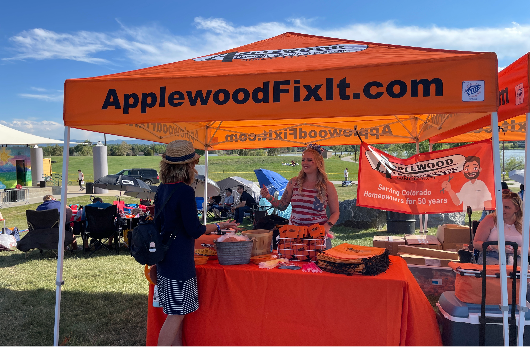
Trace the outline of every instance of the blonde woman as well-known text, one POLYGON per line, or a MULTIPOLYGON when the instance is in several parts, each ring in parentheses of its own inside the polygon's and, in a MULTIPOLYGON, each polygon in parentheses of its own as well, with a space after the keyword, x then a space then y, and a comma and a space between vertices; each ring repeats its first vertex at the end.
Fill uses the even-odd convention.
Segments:
MULTIPOLYGON (((503 190, 502 197, 505 241, 517 242, 518 246, 518 252, 520 255, 522 244, 522 202, 519 195, 508 190, 503 190)), ((495 212, 486 216, 480 223, 477 229, 473 242, 474 248, 482 251, 482 244, 486 241, 498 241, 497 216, 495 212)), ((499 264, 499 257, 498 246, 494 245, 489 245, 486 251, 486 265, 492 265, 499 264)), ((510 246, 506 246, 507 265, 513 265, 514 249, 510 246)), ((481 253, 477 262, 483 264, 483 256, 481 253)), ((520 258, 518 258, 518 264, 520 264, 520 258)))
POLYGON ((164 259, 157 264, 157 281, 159 298, 163 308, 164 313, 168 315, 159 334, 158 345, 166 346, 175 345, 182 345, 182 324, 186 314, 196 311, 199 307, 197 282, 194 259, 194 240, 204 234, 209 234, 214 231, 237 226, 230 221, 206 225, 200 223, 197 213, 194 189, 189 185, 193 182, 196 172, 195 167, 199 159, 190 141, 179 140, 169 143, 160 165, 160 178, 162 182, 158 188, 155 198, 155 210, 159 215, 155 221, 164 240, 173 239, 164 259), (164 208, 159 214, 157 208, 164 208))
MULTIPOLYGON (((323 149, 318 145, 310 143, 302 155, 301 169, 298 176, 291 179, 288 184, 280 200, 275 200, 270 194, 264 185, 261 189, 261 196, 269 201, 273 207, 283 211, 291 204, 292 208, 290 220, 290 225, 304 226, 320 224, 325 226, 327 237, 333 237, 329 229, 339 220, 339 206, 338 197, 335 186, 328 180, 322 155, 323 149), (326 215, 326 206, 329 206, 330 213, 329 217, 326 215)), ((328 238, 327 249, 332 245, 328 238)))

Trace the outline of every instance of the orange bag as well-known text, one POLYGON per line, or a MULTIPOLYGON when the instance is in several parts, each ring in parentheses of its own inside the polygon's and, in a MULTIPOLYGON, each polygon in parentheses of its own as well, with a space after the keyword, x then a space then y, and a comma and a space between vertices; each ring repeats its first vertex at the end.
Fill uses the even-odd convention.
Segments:
MULTIPOLYGON (((474 276, 466 275, 462 276, 457 271, 455 282, 455 294, 458 299, 463 302, 477 304, 481 304, 482 292, 482 278, 478 278, 474 276)), ((486 305, 501 305, 501 285, 500 278, 494 277, 486 277, 486 305)), ((483 271, 483 265, 467 263, 460 263, 450 262, 449 265, 453 270, 461 269, 462 270, 468 270, 483 271)), ((513 266, 507 266, 508 282, 508 303, 511 304, 512 300, 512 280, 509 276, 509 273, 513 270, 513 266)), ((486 265, 486 275, 494 275, 500 272, 500 265, 486 265)), ((520 280, 516 280, 516 284, 517 300, 518 300, 520 280)))

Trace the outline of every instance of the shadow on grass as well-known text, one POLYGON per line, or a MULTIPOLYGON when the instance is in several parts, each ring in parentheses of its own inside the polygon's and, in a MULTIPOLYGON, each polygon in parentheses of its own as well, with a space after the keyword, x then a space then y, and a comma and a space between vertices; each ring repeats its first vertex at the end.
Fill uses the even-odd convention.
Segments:
MULTIPOLYGON (((108 292, 100 293, 89 293, 78 291, 62 290, 59 338, 59 345, 85 345, 89 346, 122 345, 145 345, 147 313, 147 295, 134 295, 108 292)), ((2 327, 2 345, 19 345, 23 346, 34 345, 53 345, 55 311, 55 291, 43 289, 16 291, 0 288, 0 316, 4 323, 9 322, 9 326, 2 327)))
MULTIPOLYGON (((22 252, 17 250, 13 251, 3 251, 0 256, 0 268, 6 268, 18 265, 37 260, 57 260, 57 251, 45 250, 41 253, 39 249, 33 249, 27 252, 22 252)), ((79 246, 77 251, 71 251, 65 250, 63 260, 72 259, 82 259, 86 258, 88 260, 96 258, 118 256, 115 250, 111 250, 101 249, 92 254, 83 252, 82 246, 79 246)), ((123 246, 119 249, 119 255, 130 255, 129 249, 123 246)))

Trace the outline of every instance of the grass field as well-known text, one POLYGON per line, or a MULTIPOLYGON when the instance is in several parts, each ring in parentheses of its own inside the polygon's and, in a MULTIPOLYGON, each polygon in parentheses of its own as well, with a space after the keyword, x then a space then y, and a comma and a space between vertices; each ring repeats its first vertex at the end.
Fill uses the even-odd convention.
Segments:
MULTIPOLYGON (((65 283, 62 289, 60 331, 60 345, 145 345, 148 284, 143 274, 143 268, 128 253, 126 248, 122 247, 119 255, 102 249, 91 258, 80 252, 65 252, 63 276, 65 283)), ((17 250, 9 252, 0 252, 0 320, 3 324, 0 333, 1 345, 53 345, 53 330, 55 299, 55 280, 57 263, 54 252, 48 251, 42 254, 36 249, 25 254, 17 250)), ((247 157, 228 156, 224 157, 210 157, 210 177, 215 181, 231 176, 238 176, 256 181, 253 169, 262 168, 273 170, 288 178, 296 175, 300 167, 282 166, 282 162, 299 161, 301 157, 247 157)), ((335 245, 345 242, 371 247, 374 235, 386 234, 375 229, 361 230, 335 225, 332 230, 337 237, 331 242, 335 245)), ((122 169, 135 167, 158 168, 160 157, 109 157, 109 173, 115 173, 122 169)), ((358 164, 343 161, 335 157, 325 161, 330 180, 341 181, 344 168, 348 167, 351 179, 356 181, 358 164)), ((25 213, 26 209, 35 209, 38 203, 22 206, 0 209, 9 226, 16 226, 23 230, 27 227, 25 213)), ((70 157, 70 179, 76 179, 77 169, 82 169, 88 182, 93 175, 91 157, 70 157)), ((340 201, 356 198, 356 186, 350 187, 336 186, 340 201)), ((67 199, 69 204, 88 204, 88 196, 67 199)), ((53 170, 60 172, 62 158, 53 158, 56 162, 53 170)), ((115 197, 104 197, 104 202, 112 202, 115 197)), ((126 202, 136 202, 139 200, 126 197, 126 202)), ((436 302, 437 297, 429 297, 431 303, 436 302)), ((244 226, 249 227, 250 223, 246 218, 244 226)), ((428 234, 436 233, 433 227, 428 234)), ((82 245, 79 236, 77 242, 82 245)))
MULTIPOLYGON (((297 175, 300 170, 300 166, 290 167, 281 163, 289 163, 293 160, 300 164, 301 156, 249 156, 245 157, 235 156, 209 156, 209 178, 215 181, 218 181, 231 176, 238 176, 253 181, 257 181, 254 170, 262 168, 274 171, 280 174, 288 179, 297 175)), ((136 168, 153 168, 159 171, 160 156, 140 156, 132 157, 108 156, 108 174, 114 174, 123 169, 136 168)), ((344 169, 348 167, 350 180, 356 180, 359 165, 355 163, 342 161, 338 156, 334 156, 325 160, 326 171, 330 180, 335 181, 342 181, 344 169)), ((68 179, 71 181, 77 181, 77 170, 81 169, 85 176, 86 181, 93 181, 94 174, 92 157, 76 156, 69 158, 69 166, 68 179)), ((52 161, 52 171, 58 174, 62 174, 62 157, 51 157, 52 161)), ((200 159, 199 164, 204 165, 206 160, 203 155, 200 159)))

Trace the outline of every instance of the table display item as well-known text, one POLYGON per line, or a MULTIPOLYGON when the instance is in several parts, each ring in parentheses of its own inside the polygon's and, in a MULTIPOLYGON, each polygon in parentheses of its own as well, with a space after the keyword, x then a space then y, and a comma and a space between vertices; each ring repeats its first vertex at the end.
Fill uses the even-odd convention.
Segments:
POLYGON ((198 255, 194 255, 194 259, 195 265, 203 265, 207 263, 209 257, 208 256, 198 255))
POLYGON ((200 256, 212 256, 217 255, 217 252, 215 248, 205 247, 206 248, 195 249, 195 255, 200 256))
POLYGON ((249 261, 257 265, 262 262, 263 262, 275 259, 277 258, 277 256, 270 253, 268 254, 260 255, 256 256, 252 256, 249 261))
POLYGON ((257 229, 255 230, 248 230, 243 232, 242 234, 255 241, 253 245, 251 256, 255 256, 267 254, 271 253, 272 237, 273 233, 272 230, 257 229))
POLYGON ((351 275, 355 274, 370 275, 376 275, 386 271, 390 263, 387 249, 354 245, 346 243, 344 243, 321 253, 317 256, 317 266, 324 271, 341 274, 351 275))
POLYGON ((316 261, 318 256, 325 248, 325 230, 324 226, 317 224, 309 226, 304 226, 284 225, 279 228, 278 246, 277 247, 279 257, 283 257, 289 259, 289 261, 316 261))
POLYGON ((276 267, 281 264, 284 264, 289 262, 287 259, 283 258, 277 258, 279 259, 274 259, 262 262, 261 261, 258 265, 260 269, 272 269, 276 267))
POLYGON ((219 264, 224 265, 229 265, 248 264, 250 261, 252 249, 254 241, 251 240, 247 241, 242 241, 226 242, 226 239, 222 241, 218 241, 222 238, 214 241, 214 242, 217 253, 219 264))

